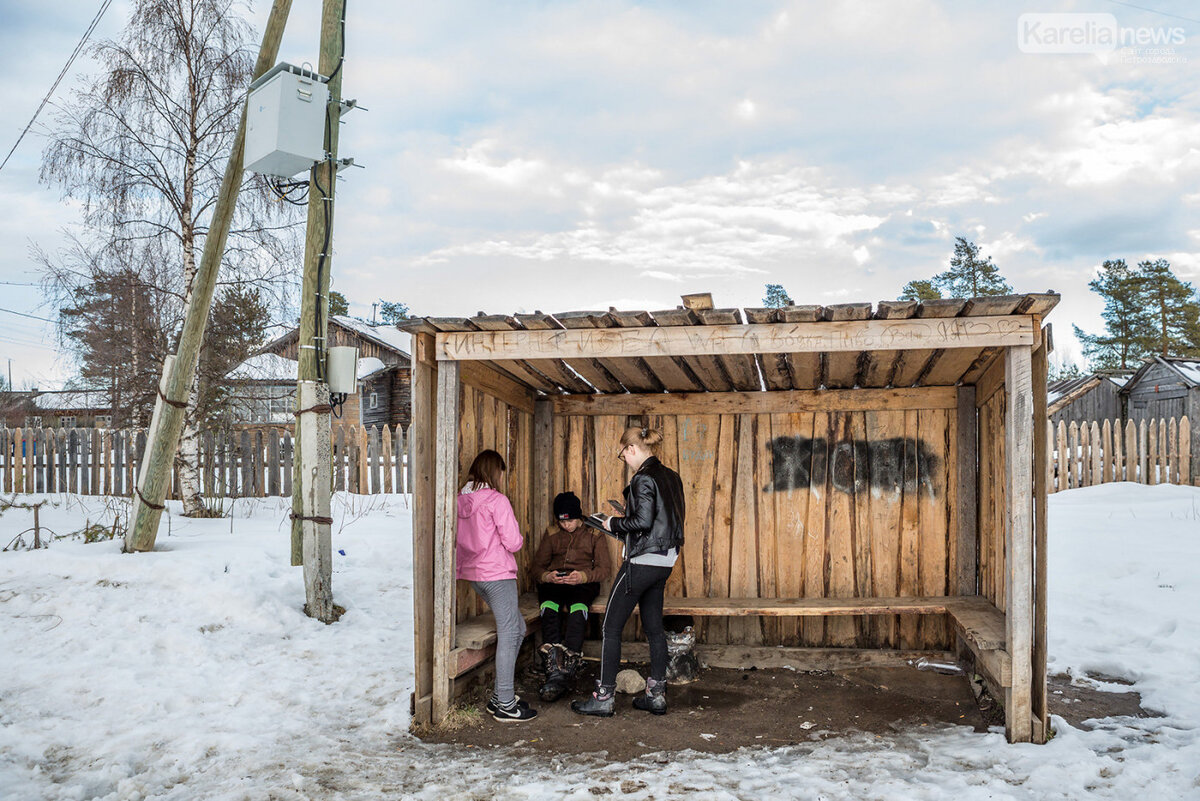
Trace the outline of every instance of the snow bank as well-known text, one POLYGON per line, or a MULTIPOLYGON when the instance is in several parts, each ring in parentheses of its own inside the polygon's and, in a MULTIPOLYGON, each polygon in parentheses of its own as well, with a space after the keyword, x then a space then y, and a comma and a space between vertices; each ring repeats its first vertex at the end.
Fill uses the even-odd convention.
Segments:
MULTIPOLYGON (((906 729, 884 737, 856 734, 774 749, 745 749, 729 755, 672 754, 612 765, 597 758, 559 757, 528 749, 471 749, 425 744, 406 734, 412 677, 410 517, 404 496, 337 496, 335 507, 335 595, 348 614, 329 628, 302 616, 301 571, 288 565, 287 503, 276 499, 238 501, 229 519, 187 520, 173 516, 160 553, 123 557, 116 543, 57 542, 48 551, 0 554, 0 799, 417 799, 664 798, 949 799, 1200 798, 1200 696, 1195 683, 1200 651, 1200 489, 1114 484, 1051 496, 1051 670, 1126 677, 1165 718, 1113 718, 1079 730, 1056 718, 1057 737, 1047 746, 1007 745, 1000 730, 980 735, 962 727, 906 729)), ((43 514, 47 526, 62 531, 105 519, 107 500, 58 497, 62 505, 43 514)), ((25 527, 15 510, 0 518, 0 535, 25 527)))

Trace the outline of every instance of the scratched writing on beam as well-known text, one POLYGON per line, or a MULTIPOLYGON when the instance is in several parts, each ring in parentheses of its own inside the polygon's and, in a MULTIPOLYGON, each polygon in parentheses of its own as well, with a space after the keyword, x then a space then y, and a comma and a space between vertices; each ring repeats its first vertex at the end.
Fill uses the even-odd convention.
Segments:
POLYGON ((836 490, 847 493, 861 491, 869 485, 872 489, 895 492, 921 493, 933 497, 935 493, 932 477, 940 467, 940 459, 920 440, 900 437, 874 441, 835 442, 831 444, 824 438, 778 437, 770 441, 772 481, 764 488, 764 492, 783 492, 800 489, 808 490, 815 476, 822 484, 827 476, 829 485, 836 490))

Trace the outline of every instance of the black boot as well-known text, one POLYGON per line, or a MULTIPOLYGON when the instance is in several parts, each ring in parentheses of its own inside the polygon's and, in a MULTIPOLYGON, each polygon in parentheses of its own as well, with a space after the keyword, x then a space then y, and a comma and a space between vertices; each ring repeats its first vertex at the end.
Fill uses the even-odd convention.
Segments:
POLYGON ((569 690, 569 680, 563 665, 563 649, 558 644, 548 644, 543 647, 543 656, 546 674, 546 681, 539 689, 539 696, 543 701, 552 702, 562 697, 569 690))
POLYGON ((666 682, 648 679, 644 695, 635 698, 632 705, 637 709, 650 712, 656 715, 665 715, 667 710, 666 692, 666 682))
POLYGON ((597 679, 596 687, 590 697, 581 701, 573 701, 570 709, 579 714, 606 717, 611 717, 614 713, 614 705, 615 685, 603 686, 597 679))

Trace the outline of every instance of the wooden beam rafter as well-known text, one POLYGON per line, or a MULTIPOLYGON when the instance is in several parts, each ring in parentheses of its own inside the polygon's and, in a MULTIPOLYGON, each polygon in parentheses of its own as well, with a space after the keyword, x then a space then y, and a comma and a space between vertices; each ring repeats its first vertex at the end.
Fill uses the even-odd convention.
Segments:
POLYGON ((629 329, 578 329, 444 332, 436 335, 438 360, 629 358, 652 356, 819 352, 847 352, 877 349, 902 350, 1027 346, 1035 344, 1033 317, 1025 315, 931 319, 870 320, 831 322, 723 325, 629 329))

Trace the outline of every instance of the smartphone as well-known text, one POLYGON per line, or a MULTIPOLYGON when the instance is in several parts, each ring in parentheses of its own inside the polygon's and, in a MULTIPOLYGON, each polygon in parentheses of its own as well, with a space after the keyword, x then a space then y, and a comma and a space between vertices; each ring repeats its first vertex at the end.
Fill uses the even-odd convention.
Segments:
POLYGON ((567 570, 559 570, 555 572, 555 576, 564 577, 568 575, 573 571, 567 570))

